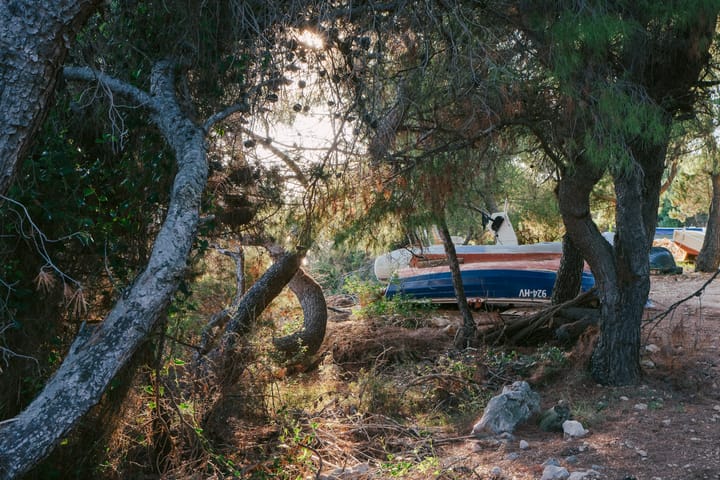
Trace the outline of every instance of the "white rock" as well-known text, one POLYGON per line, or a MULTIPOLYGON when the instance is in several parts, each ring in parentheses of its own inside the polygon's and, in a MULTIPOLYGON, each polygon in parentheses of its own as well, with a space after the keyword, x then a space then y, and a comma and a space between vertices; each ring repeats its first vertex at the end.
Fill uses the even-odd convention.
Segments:
POLYGON ((672 423, 671 419, 668 418, 663 420, 662 421, 661 423, 666 426, 668 426, 672 423))
POLYGON ((565 436, 575 438, 581 438, 590 433, 583 426, 580 422, 573 420, 566 420, 562 425, 565 436))
POLYGON ((641 449, 637 449, 636 452, 642 457, 647 457, 648 454, 647 451, 641 449))
POLYGON ((635 404, 633 408, 636 410, 641 411, 647 410, 648 409, 648 405, 643 403, 637 403, 639 404, 635 404))
POLYGON ((646 359, 641 362, 641 365, 646 368, 653 369, 651 368, 655 368, 655 364, 652 360, 646 359))
POLYGON ((522 450, 526 450, 530 448, 528 441, 522 440, 519 443, 519 448, 522 450))
POLYGON ((553 465, 549 465, 544 468, 541 480, 564 480, 568 479, 570 475, 567 469, 563 467, 553 465))
POLYGON ((618 398, 622 401, 629 401, 629 398, 626 396, 621 396, 618 398))
POLYGON ((651 353, 657 353, 659 350, 660 352, 660 347, 654 344, 649 344, 645 346, 645 350, 651 353))
POLYGON ((715 405, 713 408, 713 410, 720 412, 720 405, 715 405))
POLYGON ((481 437, 485 434, 490 433, 499 434, 503 432, 512 432, 517 424, 525 421, 540 410, 540 396, 532 390, 529 384, 524 381, 517 381, 512 384, 503 388, 502 393, 490 399, 486 406, 482 417, 473 427, 472 434, 481 437))

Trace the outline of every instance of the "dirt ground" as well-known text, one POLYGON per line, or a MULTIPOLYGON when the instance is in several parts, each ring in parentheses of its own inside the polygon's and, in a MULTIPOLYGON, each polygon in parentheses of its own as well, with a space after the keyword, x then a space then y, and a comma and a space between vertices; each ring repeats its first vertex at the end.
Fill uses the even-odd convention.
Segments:
MULTIPOLYGON (((612 388, 599 386, 580 378, 563 378, 539 390, 544 408, 548 408, 562 398, 596 408, 589 435, 582 439, 564 440, 561 435, 543 432, 533 425, 522 426, 516 431, 514 440, 500 443, 470 441, 444 450, 449 457, 460 459, 471 478, 539 479, 542 474, 542 464, 553 457, 570 472, 594 470, 599 474, 588 478, 653 480, 720 479, 720 277, 706 286, 699 296, 692 297, 662 319, 647 322, 643 330, 643 383, 637 386, 612 388), (530 448, 522 451, 519 447, 519 440, 527 441, 530 448)), ((653 276, 647 320, 660 315, 675 303, 699 291, 713 275, 687 272, 682 275, 653 276)))
MULTIPOLYGON (((592 472, 583 478, 641 480, 720 479, 720 289, 720 277, 708 284, 711 274, 687 273, 680 275, 653 276, 650 298, 643 330, 643 383, 629 387, 604 387, 593 383, 580 367, 565 372, 563 376, 534 386, 541 396, 543 409, 551 407, 560 399, 569 400, 572 410, 585 419, 589 433, 585 438, 567 440, 559 433, 542 432, 534 423, 519 426, 511 439, 476 439, 468 436, 472 423, 457 428, 455 441, 446 430, 439 436, 434 448, 440 462, 436 469, 425 474, 405 474, 405 478, 530 479, 541 479, 545 461, 553 458, 570 472, 592 472), (687 297, 692 297, 669 312, 670 306, 687 297), (520 449, 520 440, 527 442, 527 448, 520 449)), ((396 335, 405 335, 395 330, 352 332, 351 322, 330 325, 338 364, 349 360, 337 357, 352 350, 346 342, 357 342, 358 336, 383 338, 385 346, 396 335)), ((447 347, 447 336, 438 329, 409 330, 403 346, 410 352, 425 345, 429 336, 438 335, 428 343, 441 349, 447 347)), ((337 476, 329 475, 331 468, 326 466, 324 478, 389 478, 387 471, 348 468, 337 476)))

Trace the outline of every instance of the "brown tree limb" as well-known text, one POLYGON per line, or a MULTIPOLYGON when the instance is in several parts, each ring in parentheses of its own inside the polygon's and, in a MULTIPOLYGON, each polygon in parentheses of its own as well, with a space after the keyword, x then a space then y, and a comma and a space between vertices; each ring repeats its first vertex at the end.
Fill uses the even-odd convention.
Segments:
POLYGON ((290 357, 300 354, 304 358, 310 357, 318 351, 324 340, 327 322, 327 306, 321 286, 300 267, 288 286, 298 299, 302 308, 304 319, 302 328, 298 331, 286 336, 273 339, 274 346, 286 356, 290 357))
POLYGON ((295 275, 299 268, 302 257, 302 253, 295 252, 282 254, 254 284, 244 295, 226 325, 219 343, 206 354, 197 358, 194 370, 199 375, 212 374, 221 386, 229 386, 235 384, 243 370, 241 338, 246 334, 269 304, 275 299, 295 275))
POLYGON ((542 310, 532 315, 511 319, 501 325, 492 328, 485 333, 485 338, 488 343, 492 344, 496 344, 504 341, 511 345, 517 344, 523 341, 542 328, 553 325, 553 318, 564 310, 588 304, 596 299, 596 290, 593 288, 568 301, 550 307, 542 310))

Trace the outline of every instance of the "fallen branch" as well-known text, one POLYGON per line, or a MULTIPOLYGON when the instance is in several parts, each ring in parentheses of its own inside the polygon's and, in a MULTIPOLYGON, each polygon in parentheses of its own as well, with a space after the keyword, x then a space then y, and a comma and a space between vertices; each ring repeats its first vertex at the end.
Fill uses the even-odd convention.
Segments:
POLYGON ((596 297, 594 288, 583 293, 571 300, 555 305, 529 316, 513 318, 485 332, 485 342, 492 344, 496 344, 503 340, 510 344, 515 344, 528 338, 535 333, 541 328, 546 327, 551 328, 559 323, 554 321, 563 311, 580 306, 592 304, 596 297))

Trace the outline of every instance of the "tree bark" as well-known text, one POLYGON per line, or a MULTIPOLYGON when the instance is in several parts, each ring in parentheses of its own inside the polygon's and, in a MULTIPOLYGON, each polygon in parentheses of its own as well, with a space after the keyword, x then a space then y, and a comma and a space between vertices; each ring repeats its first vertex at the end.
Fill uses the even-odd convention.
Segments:
POLYGON ((231 386, 237 382, 244 369, 240 339, 254 324, 256 320, 273 300, 278 296, 283 289, 293 278, 299 270, 302 257, 301 253, 284 253, 275 262, 253 285, 245 294, 227 324, 218 344, 204 355, 198 356, 194 369, 196 375, 201 376, 211 374, 221 387, 231 386))
POLYGON ((96 0, 55 0, 40 2, 33 0, 0 1, 0 85, 0 194, 4 194, 8 189, 20 160, 26 155, 36 133, 46 117, 61 68, 70 46, 75 40, 76 34, 100 2, 96 0))
POLYGON ((711 175, 712 189, 712 197, 708 222, 702 247, 696 260, 695 269, 699 272, 715 272, 720 266, 720 173, 714 173, 711 175))
POLYGON ((302 308, 304 318, 302 330, 273 340, 273 345, 287 357, 291 357, 299 354, 304 358, 310 357, 318 351, 324 340, 327 322, 327 306, 321 286, 300 267, 288 285, 291 290, 296 296, 302 308))
POLYGON ((148 265, 97 328, 85 328, 74 341, 62 364, 40 393, 22 413, 0 425, 0 476, 6 479, 15 478, 28 470, 48 454, 91 407, 97 404, 109 383, 145 341, 172 298, 184 273, 198 223, 200 203, 207 177, 206 155, 203 131, 182 114, 175 97, 173 65, 169 62, 159 62, 153 69, 150 94, 86 69, 66 69, 66 76, 84 81, 102 78, 107 85, 150 109, 154 121, 175 152, 178 169, 172 191, 167 215, 154 243, 148 265))
POLYGON ((640 382, 640 332, 642 316, 650 287, 649 253, 656 226, 660 187, 666 147, 658 145, 650 148, 642 147, 635 148, 633 152, 638 164, 623 173, 613 175, 617 200, 616 221, 617 232, 614 243, 615 275, 606 279, 600 292, 601 304, 600 336, 592 355, 590 371, 597 382, 613 385, 634 384, 640 382))
POLYGON ((476 343, 476 325, 465 294, 460 267, 455 248, 445 219, 442 213, 439 217, 439 233, 443 243, 445 252, 447 257, 458 307, 463 319, 463 325, 456 335, 454 343, 456 348, 460 349, 464 349, 476 343))
POLYGON ((562 248, 562 255, 561 260, 553 290, 551 302, 554 305, 560 304, 570 300, 577 296, 580 292, 582 281, 582 274, 584 265, 584 261, 581 251, 575 247, 570 236, 566 233, 563 237, 562 248))

